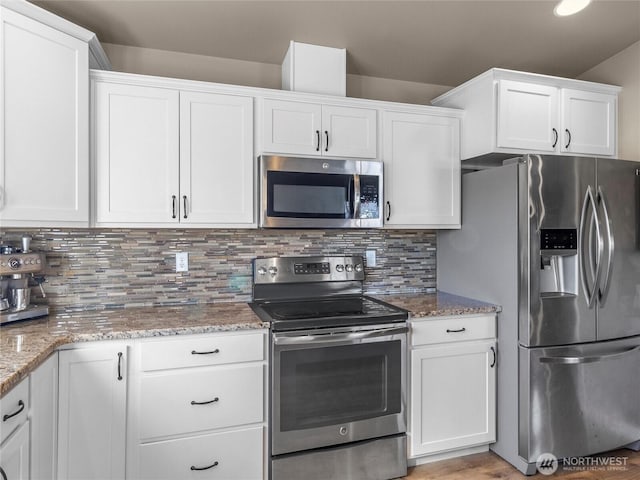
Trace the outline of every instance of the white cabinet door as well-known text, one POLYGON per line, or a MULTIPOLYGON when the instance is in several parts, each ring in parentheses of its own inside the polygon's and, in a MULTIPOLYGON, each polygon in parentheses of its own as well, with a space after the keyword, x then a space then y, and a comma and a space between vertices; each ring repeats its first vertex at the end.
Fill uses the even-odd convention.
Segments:
POLYGON ((495 441, 495 345, 493 339, 484 341, 464 342, 418 348, 411 351, 411 411, 410 456, 415 456, 487 444, 495 441))
POLYGON ((322 141, 322 135, 321 106, 316 104, 265 99, 263 103, 263 121, 262 150, 266 152, 313 155, 321 155, 322 141))
POLYGON ((56 475, 58 392, 58 353, 56 352, 34 371, 29 375, 31 411, 30 415, 31 427, 31 455, 30 468, 32 480, 41 480, 54 479, 56 475))
POLYGON ((253 99, 249 97, 190 92, 180 92, 180 223, 252 224, 254 219, 253 202, 253 99))
POLYGON ((95 156, 96 178, 96 223, 178 223, 180 202, 179 195, 179 92, 174 90, 142 86, 136 86, 96 81, 94 85, 95 156))
POLYGON ((322 105, 322 155, 345 157, 376 158, 377 148, 377 111, 372 109, 324 105, 322 105))
POLYGON ((86 43, 0 6, 0 72, 0 136, 0 222, 4 226, 40 226, 89 225, 89 143, 88 48, 86 43))
POLYGON ((0 478, 8 480, 28 480, 31 478, 29 469, 30 441, 30 423, 28 420, 17 429, 0 447, 0 478))
POLYGON ((402 227, 411 228, 419 227, 428 228, 455 228, 460 226, 460 168, 459 145, 459 120, 454 118, 399 112, 384 112, 383 129, 383 144, 385 172, 385 225, 394 228, 402 227))
POLYGON ((263 107, 262 151, 266 152, 304 155, 371 158, 377 158, 377 111, 372 109, 264 99, 263 107))
POLYGON ((119 343, 107 345, 92 345, 88 348, 59 352, 59 393, 58 476, 59 480, 74 479, 82 480, 101 479, 125 479, 125 443, 127 372, 127 345, 119 343))
POLYGON ((506 80, 500 80, 498 85, 497 128, 497 147, 548 152, 555 152, 560 142, 558 115, 558 91, 556 87, 506 80))
POLYGON ((582 91, 570 89, 562 89, 561 96, 562 119, 560 148, 562 152, 581 154, 601 155, 614 156, 615 152, 616 141, 615 136, 617 98, 615 95, 582 91))

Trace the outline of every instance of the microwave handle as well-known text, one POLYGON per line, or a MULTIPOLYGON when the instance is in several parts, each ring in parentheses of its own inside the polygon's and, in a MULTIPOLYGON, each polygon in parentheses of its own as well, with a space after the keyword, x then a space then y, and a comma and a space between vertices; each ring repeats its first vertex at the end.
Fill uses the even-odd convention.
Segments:
POLYGON ((354 213, 352 218, 356 219, 360 218, 361 202, 361 196, 360 175, 355 173, 353 177, 354 187, 354 197, 353 204, 354 208, 353 211, 354 213))

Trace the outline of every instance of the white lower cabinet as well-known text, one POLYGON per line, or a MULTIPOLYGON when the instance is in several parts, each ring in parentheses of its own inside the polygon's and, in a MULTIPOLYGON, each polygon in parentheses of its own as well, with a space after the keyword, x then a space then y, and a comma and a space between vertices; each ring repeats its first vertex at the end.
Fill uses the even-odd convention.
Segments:
POLYGON ((411 384, 410 392, 409 445, 410 457, 416 464, 430 460, 427 456, 449 452, 449 456, 467 453, 473 447, 485 446, 495 441, 496 403, 495 397, 497 356, 495 338, 495 315, 464 316, 416 319, 411 320, 410 380, 411 384))
POLYGON ((128 424, 127 478, 139 479, 257 479, 265 479, 265 418, 266 339, 265 330, 244 331, 139 340, 132 358, 128 424))
POLYGON ((263 479, 263 456, 255 454, 263 450, 264 427, 255 427, 247 429, 162 441, 140 445, 138 449, 140 468, 139 475, 133 478, 154 480, 197 479, 213 479, 236 480, 263 479))
POLYGON ((30 374, 29 378, 30 388, 30 420, 31 426, 30 479, 35 480, 50 480, 56 478, 56 471, 58 403, 58 353, 54 352, 46 361, 30 374))
POLYGON ((127 371, 127 360, 129 345, 125 342, 101 342, 84 344, 79 348, 59 352, 59 414, 58 437, 58 479, 63 480, 69 479, 88 480, 124 479, 125 475, 126 409, 128 376, 127 371))
POLYGON ((29 419, 13 433, 8 438, 0 447, 0 477, 3 480, 29 480, 30 476, 29 464, 30 444, 30 430, 29 419))

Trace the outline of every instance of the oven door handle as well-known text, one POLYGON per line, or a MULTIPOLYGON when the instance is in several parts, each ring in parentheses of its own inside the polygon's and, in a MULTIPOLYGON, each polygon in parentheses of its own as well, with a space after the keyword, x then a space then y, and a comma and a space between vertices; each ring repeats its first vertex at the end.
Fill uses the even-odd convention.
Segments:
POLYGON ((408 332, 408 327, 396 327, 377 330, 372 330, 360 332, 346 332, 342 333, 311 335, 289 336, 274 336, 274 345, 296 345, 314 343, 312 344, 332 343, 345 342, 400 334, 404 334, 408 332))

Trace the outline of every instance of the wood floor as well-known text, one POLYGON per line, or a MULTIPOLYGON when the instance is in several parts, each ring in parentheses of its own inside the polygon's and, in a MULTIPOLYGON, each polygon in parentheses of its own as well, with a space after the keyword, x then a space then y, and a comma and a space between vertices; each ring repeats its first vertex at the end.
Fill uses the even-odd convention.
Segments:
POLYGON ((493 453, 488 452, 450 459, 410 468, 406 480, 489 480, 493 479, 512 480, 532 479, 541 480, 545 479, 582 480, 640 480, 640 453, 625 449, 607 453, 600 456, 626 458, 626 465, 615 468, 620 470, 607 469, 601 467, 597 470, 580 470, 570 471, 563 469, 561 465, 553 475, 543 475, 539 473, 529 477, 523 475, 511 465, 493 453))

